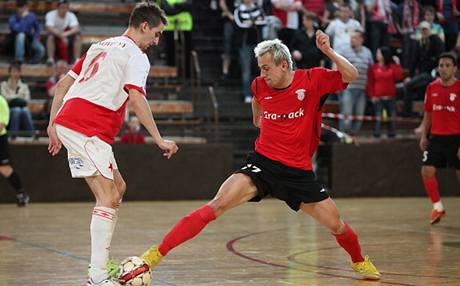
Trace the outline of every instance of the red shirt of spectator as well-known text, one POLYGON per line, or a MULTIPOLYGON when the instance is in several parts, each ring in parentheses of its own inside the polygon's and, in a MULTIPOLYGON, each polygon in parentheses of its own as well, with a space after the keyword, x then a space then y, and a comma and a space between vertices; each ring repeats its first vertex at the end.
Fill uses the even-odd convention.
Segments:
POLYGON ((396 64, 383 65, 379 63, 375 63, 377 64, 372 65, 368 72, 367 93, 369 97, 394 97, 396 94, 396 82, 402 80, 404 77, 404 75, 400 65, 396 64))
POLYGON ((431 112, 431 134, 436 135, 451 135, 460 134, 460 81, 456 80, 454 84, 450 86, 442 86, 439 78, 428 85, 425 95, 424 112, 431 112))

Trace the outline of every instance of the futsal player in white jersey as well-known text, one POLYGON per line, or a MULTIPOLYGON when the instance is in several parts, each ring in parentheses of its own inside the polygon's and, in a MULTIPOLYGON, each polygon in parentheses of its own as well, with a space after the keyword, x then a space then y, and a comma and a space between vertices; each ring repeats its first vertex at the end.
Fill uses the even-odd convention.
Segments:
POLYGON ((58 82, 52 105, 49 125, 47 129, 50 141, 48 149, 51 155, 57 155, 63 143, 68 152, 68 159, 72 177, 85 179, 96 199, 96 205, 93 210, 90 228, 91 236, 91 260, 87 285, 108 286, 119 285, 117 281, 110 279, 106 268, 112 236, 117 219, 117 213, 126 185, 119 171, 113 154, 111 145, 122 124, 128 99, 132 108, 155 142, 168 159, 178 150, 176 143, 162 138, 154 121, 151 110, 145 96, 145 85, 150 68, 150 64, 144 50, 153 45, 157 45, 167 21, 163 11, 155 4, 139 2, 133 10, 130 17, 128 29, 123 35, 107 39, 92 45, 85 55, 79 59, 66 76, 58 82))

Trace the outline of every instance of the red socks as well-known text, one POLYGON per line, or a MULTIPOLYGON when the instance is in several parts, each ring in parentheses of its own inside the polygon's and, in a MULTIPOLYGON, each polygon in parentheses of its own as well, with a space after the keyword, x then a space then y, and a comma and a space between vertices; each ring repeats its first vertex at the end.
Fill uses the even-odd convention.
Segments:
POLYGON ((433 176, 433 177, 425 179, 423 179, 423 182, 425 189, 426 192, 430 198, 433 204, 439 201, 440 201, 439 189, 438 184, 437 178, 433 176))
POLYGON ((365 260, 361 254, 361 250, 357 235, 349 225, 345 223, 344 226, 345 229, 344 233, 338 235, 334 235, 338 243, 341 247, 345 249, 351 257, 353 263, 357 262, 361 262, 365 260))
POLYGON ((210 222, 216 219, 214 211, 209 205, 205 205, 198 209, 197 209, 181 219, 165 237, 159 247, 159 251, 164 257, 172 249, 186 241, 194 237, 210 222))

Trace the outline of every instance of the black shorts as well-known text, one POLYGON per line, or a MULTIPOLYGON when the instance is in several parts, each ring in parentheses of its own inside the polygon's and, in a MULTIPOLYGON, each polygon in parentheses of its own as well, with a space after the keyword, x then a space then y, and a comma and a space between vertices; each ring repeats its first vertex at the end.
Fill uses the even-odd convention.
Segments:
POLYGON ((423 156, 422 161, 423 165, 432 166, 439 168, 443 168, 447 167, 454 168, 460 171, 460 161, 457 155, 458 150, 460 146, 460 133, 455 135, 434 135, 430 136, 427 149, 423 152, 423 156))
POLYGON ((323 185, 317 180, 313 171, 299 169, 287 166, 277 161, 272 160, 258 153, 252 153, 247 156, 246 164, 240 169, 235 172, 244 174, 250 177, 257 189, 257 195, 249 201, 258 202, 268 195, 279 199, 285 201, 288 206, 295 211, 298 211, 302 202, 306 203, 319 202, 330 197, 323 185))
POLYGON ((0 136, 0 166, 5 165, 9 165, 9 161, 8 142, 8 135, 6 134, 0 136))

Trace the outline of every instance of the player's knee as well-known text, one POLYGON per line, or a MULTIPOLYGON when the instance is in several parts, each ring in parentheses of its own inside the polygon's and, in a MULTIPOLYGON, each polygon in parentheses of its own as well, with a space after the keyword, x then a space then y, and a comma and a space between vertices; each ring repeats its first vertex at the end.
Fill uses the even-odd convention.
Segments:
POLYGON ((423 179, 427 179, 432 177, 435 176, 436 170, 434 167, 430 166, 423 166, 421 169, 421 175, 423 179))

